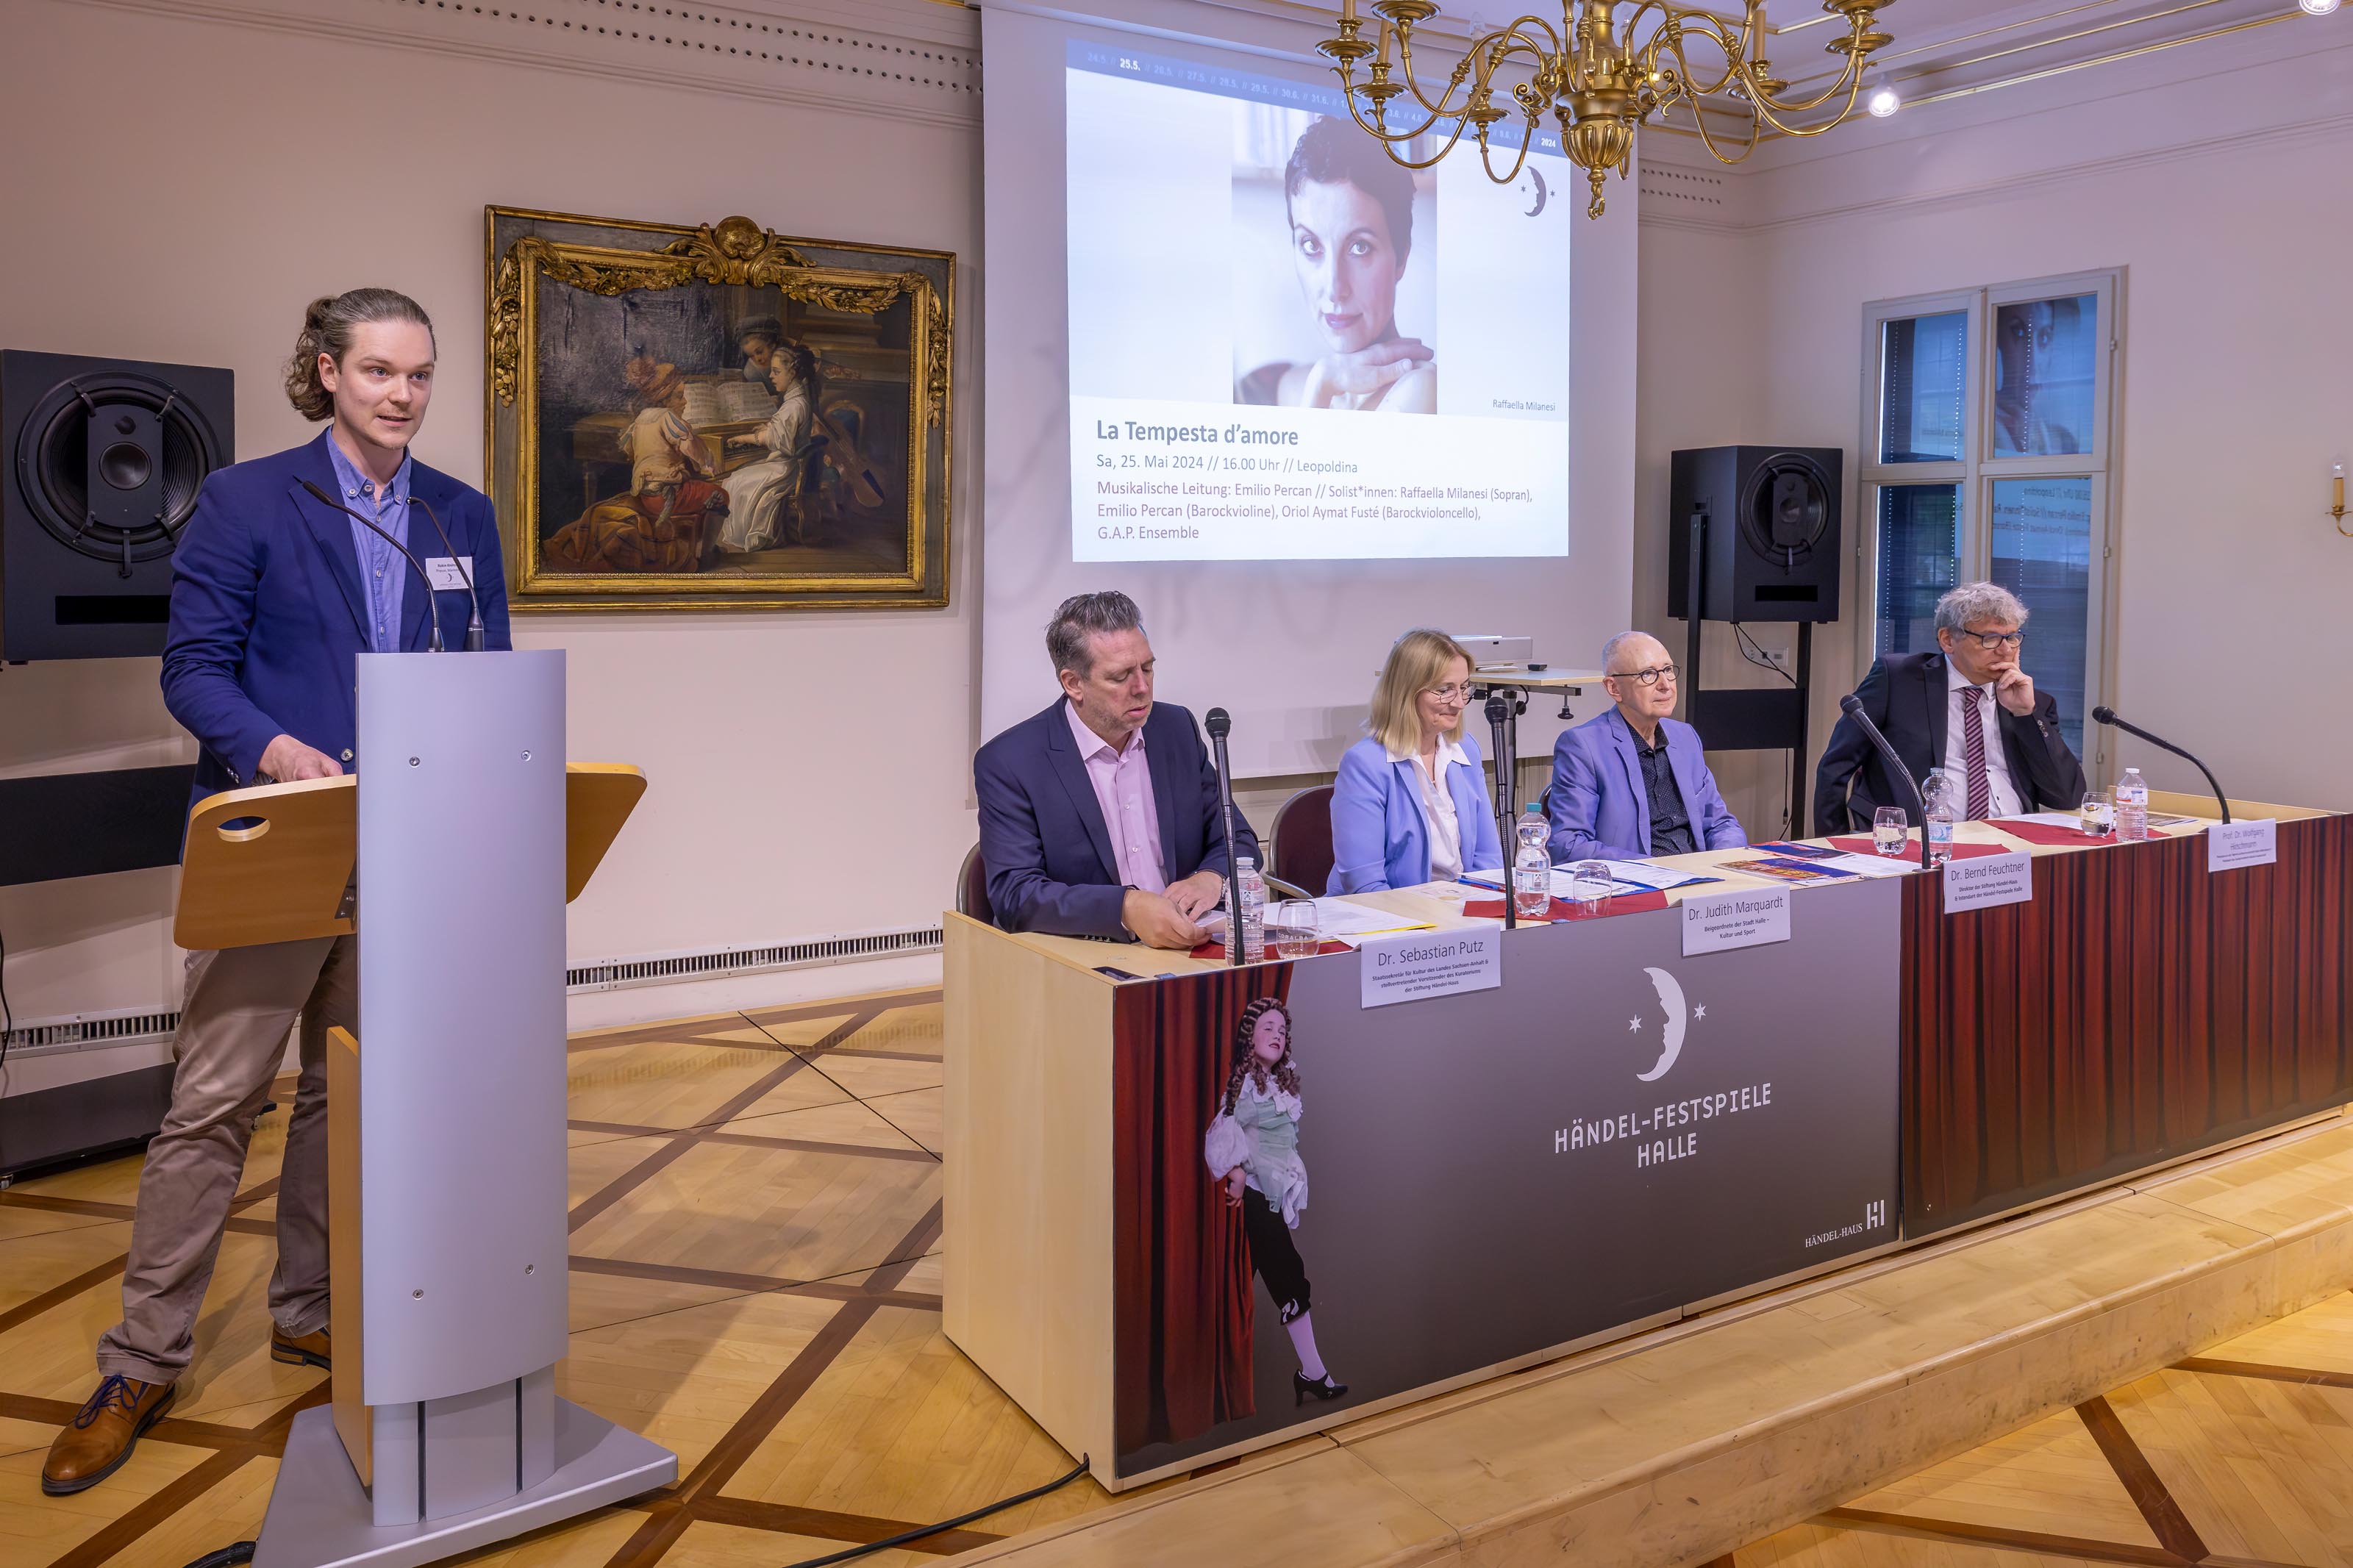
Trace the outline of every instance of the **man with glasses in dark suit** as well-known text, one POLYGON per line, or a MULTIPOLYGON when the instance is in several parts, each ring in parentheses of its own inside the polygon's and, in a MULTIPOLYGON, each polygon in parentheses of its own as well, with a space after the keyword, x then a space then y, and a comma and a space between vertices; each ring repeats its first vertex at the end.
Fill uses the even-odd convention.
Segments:
MULTIPOLYGON (((1987 581, 1960 585, 1942 595, 1935 610, 1938 653, 1887 655, 1876 661, 1854 693, 1918 784, 1940 767, 1957 781, 1962 818, 1978 820, 2044 811, 2074 812, 2086 790, 2085 774, 2060 729, 2055 698, 2039 691, 2019 664, 2029 611, 2010 591, 1987 581)), ((1869 830, 1877 808, 1893 805, 1913 810, 1911 791, 1887 776, 1883 761, 1855 721, 1841 717, 1818 765, 1814 808, 1817 833, 1869 830)))

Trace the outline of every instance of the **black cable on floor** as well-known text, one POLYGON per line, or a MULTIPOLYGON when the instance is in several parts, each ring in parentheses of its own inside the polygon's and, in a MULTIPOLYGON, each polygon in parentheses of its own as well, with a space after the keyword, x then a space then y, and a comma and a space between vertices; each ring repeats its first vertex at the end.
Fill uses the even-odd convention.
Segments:
MULTIPOLYGON (((823 1568, 902 1545, 962 1526, 1012 1507, 1048 1495, 1085 1475, 1091 1466, 1084 1456, 1071 1471, 1056 1479, 944 1521, 922 1527, 871 1543, 856 1546, 839 1552, 790 1564, 788 1568, 823 1568)), ((208 1558, 203 1565, 191 1564, 191 1568, 216 1568, 208 1558)))
POLYGON ((189 1564, 186 1568, 233 1568, 238 1564, 249 1563, 255 1556, 257 1543, 253 1541, 241 1541, 211 1552, 189 1564))

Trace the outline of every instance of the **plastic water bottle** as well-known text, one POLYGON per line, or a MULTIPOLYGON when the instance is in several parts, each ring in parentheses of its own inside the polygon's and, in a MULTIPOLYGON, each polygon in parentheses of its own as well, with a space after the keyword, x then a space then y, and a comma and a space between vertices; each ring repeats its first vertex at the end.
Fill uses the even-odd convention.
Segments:
POLYGON ((2115 788, 2115 810, 2118 840, 2122 842, 2139 842, 2148 839, 2148 790, 2145 780, 2137 768, 2128 768, 2115 788))
POLYGON ((1540 919, 1548 914, 1552 900, 1549 823, 1539 803, 1531 802, 1515 826, 1516 845, 1514 858, 1514 909, 1520 919, 1540 919))
POLYGON ((1241 921, 1242 956, 1245 963, 1258 963, 1265 958, 1264 912, 1267 900, 1267 888, 1252 857, 1243 856, 1236 859, 1236 888, 1241 921))
POLYGON ((1943 864, 1952 858, 1957 812, 1955 803, 1956 788, 1947 770, 1940 768, 1932 772, 1924 789, 1926 833, 1931 864, 1943 864))

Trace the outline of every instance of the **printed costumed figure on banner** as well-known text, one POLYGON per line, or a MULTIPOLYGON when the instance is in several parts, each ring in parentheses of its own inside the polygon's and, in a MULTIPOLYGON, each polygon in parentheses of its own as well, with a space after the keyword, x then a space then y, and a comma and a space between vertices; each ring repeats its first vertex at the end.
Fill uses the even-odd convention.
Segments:
POLYGON ((1204 1135, 1204 1159, 1213 1179, 1225 1185, 1228 1206, 1240 1208, 1252 1270, 1265 1282, 1301 1364, 1293 1378, 1295 1405, 1311 1396, 1326 1401, 1341 1398, 1348 1390, 1324 1366, 1317 1352, 1310 1315, 1310 1283, 1292 1235, 1308 1201, 1308 1176, 1298 1152, 1298 1122, 1303 1112, 1299 1077, 1291 1048, 1291 1016, 1282 1000, 1263 996, 1244 1007, 1236 1028, 1234 1063, 1217 1110, 1204 1135))

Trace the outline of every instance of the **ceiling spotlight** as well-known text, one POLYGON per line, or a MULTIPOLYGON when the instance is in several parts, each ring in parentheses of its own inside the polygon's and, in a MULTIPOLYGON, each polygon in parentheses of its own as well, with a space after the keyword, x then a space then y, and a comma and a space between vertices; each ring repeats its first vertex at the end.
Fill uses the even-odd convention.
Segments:
POLYGON ((2330 15, 2339 8, 2340 0, 2298 0, 2300 8, 2306 13, 2317 16, 2330 15))
MULTIPOLYGON (((1883 74, 1866 94, 1865 106, 1871 116, 1883 119, 1894 116, 1902 106, 1902 96, 1883 74)), ((2333 6, 2337 0, 2303 0, 2306 5, 2326 3, 2333 6)))

